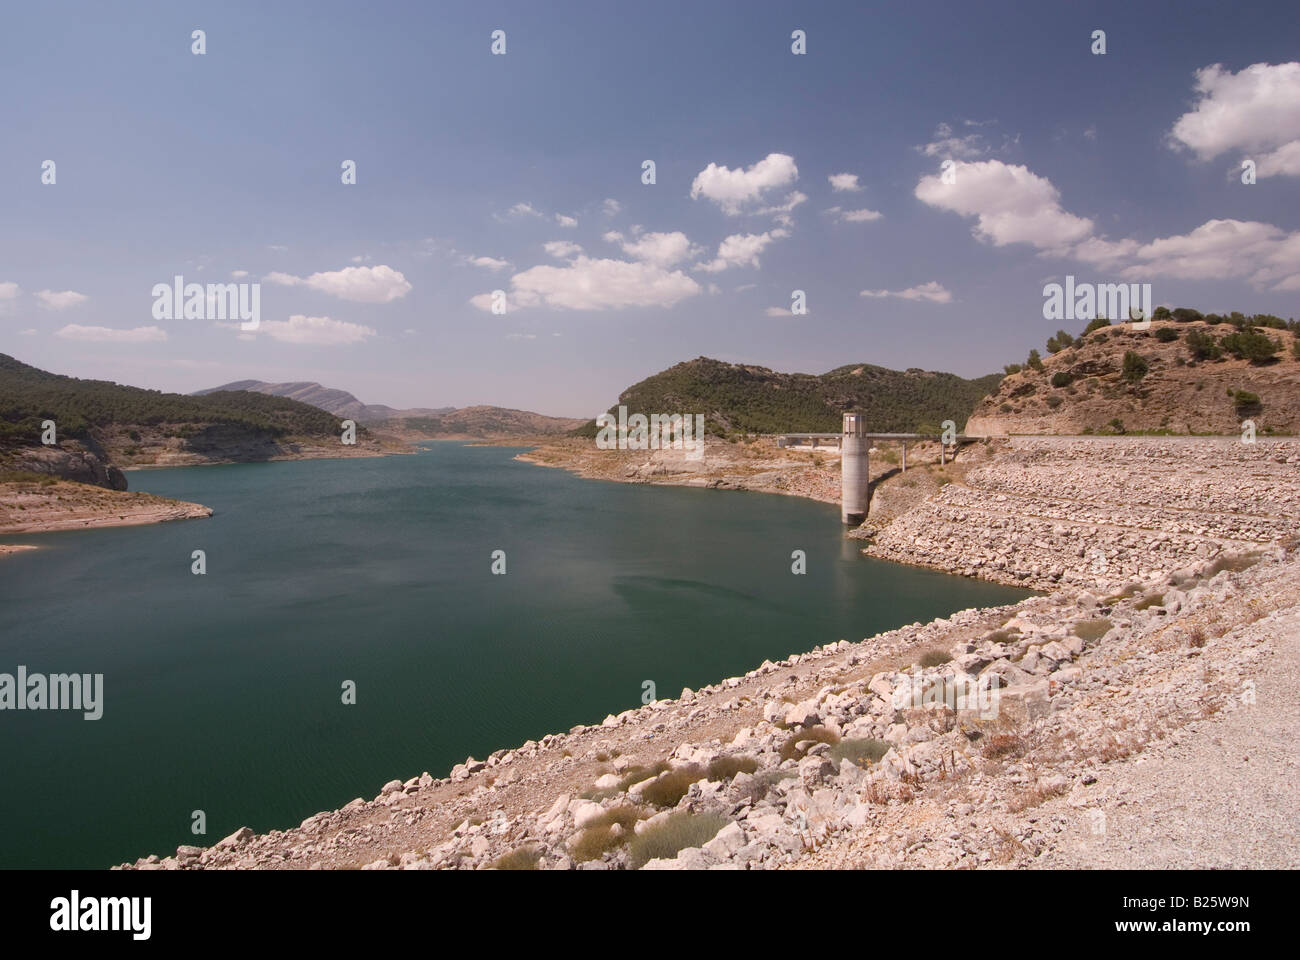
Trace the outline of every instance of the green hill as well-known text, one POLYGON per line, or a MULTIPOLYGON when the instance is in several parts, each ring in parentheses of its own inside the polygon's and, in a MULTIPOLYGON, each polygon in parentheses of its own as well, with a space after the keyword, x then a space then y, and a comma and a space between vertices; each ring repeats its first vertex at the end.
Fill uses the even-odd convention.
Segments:
MULTIPOLYGON (((802 432, 839 432, 844 412, 865 412, 870 430, 881 432, 937 431, 944 420, 953 420, 959 427, 982 397, 996 390, 1002 374, 991 374, 972 381, 952 374, 917 370, 897 371, 867 364, 850 364, 820 375, 779 373, 763 367, 734 364, 702 357, 672 367, 625 389, 610 412, 623 404, 630 413, 705 414, 707 431, 716 434, 802 432)), ((594 420, 575 431, 575 435, 595 436, 594 420)))
POLYGON ((107 381, 85 380, 46 372, 0 353, 0 443, 21 445, 40 444, 40 423, 47 418, 55 421, 59 436, 91 441, 97 428, 174 425, 179 437, 219 424, 236 433, 271 437, 339 435, 339 419, 313 406, 290 399, 242 391, 225 391, 197 397, 126 386, 107 381))

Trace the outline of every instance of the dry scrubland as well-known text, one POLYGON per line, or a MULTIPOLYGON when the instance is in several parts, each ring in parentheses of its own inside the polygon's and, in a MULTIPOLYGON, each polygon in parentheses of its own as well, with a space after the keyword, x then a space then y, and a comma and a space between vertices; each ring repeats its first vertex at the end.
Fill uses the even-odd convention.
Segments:
MULTIPOLYGON (((1295 670, 1300 626, 1297 503, 1300 443, 1130 438, 1090 442, 1043 438, 979 448, 941 473, 933 465, 901 475, 880 455, 876 491, 896 509, 867 547, 874 554, 1049 590, 1014 606, 968 611, 852 643, 833 644, 704 688, 459 764, 446 777, 418 776, 385 784, 377 797, 311 816, 298 827, 256 837, 246 828, 210 848, 180 847, 175 855, 138 861, 128 868, 810 868, 821 867, 1300 866, 1296 832, 1295 670), (948 694, 980 680, 998 688, 995 710, 948 694)), ((717 476, 674 472, 663 455, 620 454, 602 461, 560 443, 527 457, 602 477, 780 489, 821 477, 829 485, 834 463, 760 445, 736 446, 714 466, 717 476)))

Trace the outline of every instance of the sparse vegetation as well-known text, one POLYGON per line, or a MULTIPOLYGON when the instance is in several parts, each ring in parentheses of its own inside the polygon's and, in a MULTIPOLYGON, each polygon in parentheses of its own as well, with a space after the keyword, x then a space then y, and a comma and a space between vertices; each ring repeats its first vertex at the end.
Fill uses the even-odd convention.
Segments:
POLYGON ((639 869, 652 859, 670 859, 676 857, 685 848, 702 846, 714 837, 729 821, 723 816, 712 814, 698 814, 685 811, 679 811, 670 814, 662 820, 645 828, 643 832, 632 837, 629 843, 629 865, 634 869, 639 869))

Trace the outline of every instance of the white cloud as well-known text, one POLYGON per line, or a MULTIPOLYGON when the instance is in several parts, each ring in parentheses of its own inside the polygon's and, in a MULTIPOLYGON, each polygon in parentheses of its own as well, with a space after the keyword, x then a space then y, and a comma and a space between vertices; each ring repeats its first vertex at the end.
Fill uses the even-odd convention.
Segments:
POLYGON ((21 291, 17 282, 0 282, 0 302, 16 299, 21 291))
POLYGON ((719 272, 734 266, 759 266, 758 256, 772 241, 790 236, 788 231, 780 228, 760 234, 737 234, 729 236, 720 243, 716 258, 710 262, 698 264, 694 268, 708 272, 719 272))
POLYGON ((971 159, 989 153, 989 148, 982 135, 975 133, 962 137, 954 136, 951 126, 941 122, 936 128, 933 141, 915 148, 926 156, 933 157, 937 156, 954 159, 971 159))
POLYGON ((863 188, 859 183, 859 179, 858 175, 847 173, 841 173, 828 175, 828 179, 834 192, 860 192, 863 188))
POLYGON ((34 328, 30 328, 19 331, 20 335, 25 336, 32 336, 36 335, 38 331, 34 328))
POLYGON ((789 317, 793 315, 790 308, 786 307, 768 307, 764 312, 766 317, 789 317))
POLYGON ((412 288, 402 273, 386 265, 370 267, 348 267, 337 271, 316 273, 304 278, 274 271, 263 279, 267 282, 289 286, 305 286, 347 301, 370 303, 387 303, 405 296, 412 288))
POLYGON ((524 333, 512 333, 506 335, 504 339, 511 340, 536 340, 536 334, 524 333))
POLYGON ((881 298, 892 297, 916 301, 923 300, 946 304, 952 302, 952 294, 937 281, 932 281, 899 291, 877 290, 862 290, 860 296, 871 298, 881 298))
POLYGON ((712 162, 694 178, 691 191, 692 200, 701 196, 714 202, 728 215, 738 215, 746 205, 761 198, 767 190, 788 186, 798 178, 798 171, 793 158, 785 154, 773 153, 748 168, 732 170, 712 162))
POLYGON ((1285 291, 1300 290, 1300 231, 1289 233, 1275 226, 1260 222, 1216 219, 1208 221, 1186 234, 1160 238, 1139 247, 1133 255, 1133 263, 1120 272, 1125 279, 1142 280, 1156 276, 1190 279, 1243 279, 1258 287, 1285 291))
POLYGON ((117 329, 100 326, 86 326, 70 324, 57 331, 55 335, 61 339, 91 342, 120 342, 135 343, 164 341, 168 339, 167 334, 162 328, 155 326, 145 326, 128 329, 117 329))
POLYGON ((516 217, 541 217, 544 216, 529 203, 525 202, 519 202, 509 209, 508 215, 516 217))
POLYGON ((583 248, 578 244, 570 241, 558 240, 548 242, 543 245, 544 250, 548 255, 558 259, 563 259, 583 253, 583 248))
POLYGON ((279 342, 313 345, 341 345, 358 343, 377 333, 369 326, 334 320, 328 317, 313 317, 301 315, 291 315, 287 321, 262 321, 256 333, 265 333, 279 342))
POLYGON ((979 239, 1000 246, 1015 243, 1026 243, 1040 249, 1059 251, 1090 236, 1093 228, 1092 221, 1066 212, 1060 205, 1058 191, 1047 178, 1038 176, 1022 165, 1010 165, 998 160, 956 162, 954 171, 955 183, 943 184, 939 175, 925 175, 917 184, 914 195, 926 204, 978 219, 972 233, 979 239))
POLYGON ((249 272, 246 270, 238 269, 230 272, 233 279, 241 279, 248 276, 249 272))
POLYGON ((636 260, 648 262, 664 268, 672 266, 696 252, 685 234, 679 231, 674 232, 650 232, 640 235, 637 240, 620 244, 623 251, 636 260))
POLYGON ((602 209, 606 216, 613 216, 617 214, 621 211, 622 207, 618 200, 608 198, 603 201, 602 209))
POLYGON ((41 305, 47 309, 54 310, 66 309, 81 304, 89 298, 85 295, 74 291, 67 291, 57 292, 49 290, 40 290, 34 295, 41 301, 41 305))
POLYGON ((484 256, 467 256, 464 261, 471 265, 485 268, 495 272, 506 268, 510 266, 510 262, 506 260, 484 256))
POLYGON ((1197 70, 1194 88, 1199 97, 1192 110, 1182 115, 1168 134, 1171 147, 1190 149, 1199 159, 1208 160, 1230 151, 1241 151, 1257 163, 1257 176, 1300 175, 1300 61, 1278 64, 1256 63, 1235 74, 1216 64, 1197 70))
POLYGON ((561 227, 570 228, 575 228, 579 225, 576 218, 556 213, 554 219, 561 227))
MULTIPOLYGON (((545 306, 557 309, 596 310, 632 307, 671 307, 682 300, 700 294, 700 285, 680 271, 669 272, 654 264, 579 256, 564 266, 538 265, 511 277, 512 290, 507 299, 508 309, 545 306)), ((491 294, 481 294, 471 299, 472 305, 486 311, 491 309, 491 294)))
POLYGON ((869 222, 883 218, 883 213, 869 209, 845 210, 838 206, 826 209, 825 213, 831 215, 839 222, 869 222))
POLYGON ((611 230, 606 232, 602 236, 603 240, 608 243, 619 243, 624 239, 624 235, 620 232, 611 230))

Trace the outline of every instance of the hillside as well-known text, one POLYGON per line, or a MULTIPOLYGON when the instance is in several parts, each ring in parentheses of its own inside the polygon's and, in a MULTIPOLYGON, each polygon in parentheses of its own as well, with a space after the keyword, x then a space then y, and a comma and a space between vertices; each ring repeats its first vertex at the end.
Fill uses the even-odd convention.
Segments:
MULTIPOLYGON (((1042 359, 1038 365, 1012 366, 996 393, 976 406, 964 430, 975 435, 1038 434, 1113 434, 1143 432, 1182 434, 1239 434, 1245 419, 1254 421, 1258 435, 1300 433, 1300 364, 1293 330, 1197 319, 1181 321, 1166 313, 1143 332, 1128 324, 1101 326, 1042 359)), ((1179 316, 1202 316, 1194 311, 1179 311, 1179 316)))
POLYGON ((288 398, 317 407, 340 418, 355 420, 359 423, 396 418, 437 416, 451 412, 456 408, 418 409, 402 410, 382 404, 366 404, 347 391, 325 387, 318 383, 301 381, 297 382, 271 383, 255 380, 241 380, 213 388, 196 391, 195 395, 201 396, 226 391, 245 391, 288 398))
MULTIPOLYGON (((789 431, 839 432, 844 411, 864 411, 872 431, 888 432, 935 431, 947 418, 961 424, 981 398, 998 387, 1000 373, 970 380, 951 374, 913 369, 898 371, 867 364, 849 364, 820 375, 779 373, 764 367, 733 364, 702 357, 675 365, 626 389, 610 412, 624 404, 630 413, 705 414, 707 432, 724 435, 739 433, 771 434, 789 431)), ((595 435, 594 420, 578 431, 579 435, 595 435)))
POLYGON ((551 417, 526 411, 490 406, 397 409, 383 404, 364 404, 351 393, 310 382, 269 383, 255 380, 244 380, 201 391, 195 395, 210 395, 216 391, 244 391, 289 398, 318 407, 340 418, 349 418, 403 440, 439 437, 479 438, 565 434, 583 422, 577 419, 551 417))
POLYGON ((359 429, 355 447, 340 444, 341 427, 339 419, 313 406, 290 399, 238 391, 223 391, 200 396, 187 396, 49 373, 0 353, 0 468, 53 475, 121 490, 127 488, 121 467, 260 460, 313 456, 372 455, 381 451, 375 439, 359 429), (57 444, 41 444, 42 421, 55 421, 57 444))

